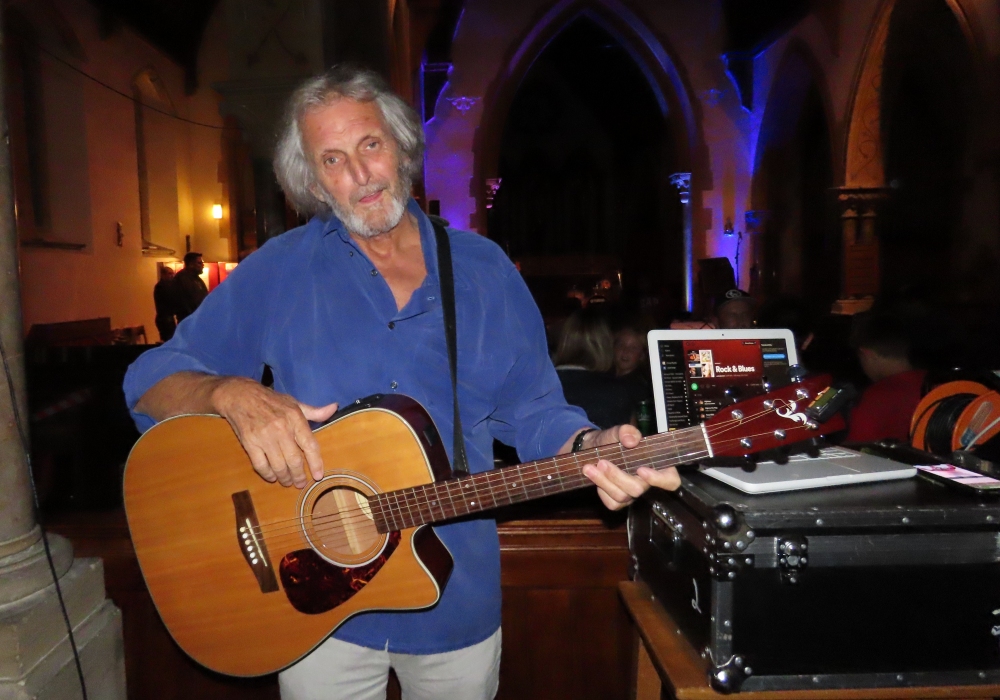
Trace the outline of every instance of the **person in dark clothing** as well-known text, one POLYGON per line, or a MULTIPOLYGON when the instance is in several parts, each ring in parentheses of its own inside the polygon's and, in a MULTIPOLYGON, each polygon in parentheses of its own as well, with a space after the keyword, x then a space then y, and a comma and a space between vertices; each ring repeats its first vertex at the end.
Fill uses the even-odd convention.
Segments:
POLYGON ((184 257, 184 268, 174 276, 174 284, 175 310, 178 323, 195 311, 208 295, 208 289, 200 276, 204 269, 202 254, 197 252, 189 252, 184 257))
POLYGON ((603 316, 595 310, 581 310, 571 315, 564 323, 554 361, 567 403, 582 408, 593 423, 601 427, 630 423, 634 423, 632 397, 627 387, 610 372, 614 364, 613 338, 608 325, 603 316))
POLYGON ((632 409, 638 410, 639 403, 644 400, 652 400, 653 394, 647 348, 646 334, 637 323, 627 323, 620 326, 614 334, 614 358, 613 373, 620 383, 624 384, 630 394, 632 409))
POLYGON ((166 342, 173 337, 176 327, 176 322, 175 318, 176 308, 174 289, 174 270, 164 265, 160 271, 160 278, 154 287, 153 293, 155 310, 156 311, 155 322, 161 341, 166 342))

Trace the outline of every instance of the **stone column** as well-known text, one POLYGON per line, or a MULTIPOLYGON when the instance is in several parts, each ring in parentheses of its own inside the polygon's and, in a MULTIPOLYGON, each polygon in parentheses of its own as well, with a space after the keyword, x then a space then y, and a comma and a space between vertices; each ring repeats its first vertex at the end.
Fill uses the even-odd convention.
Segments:
POLYGON ((852 188, 840 188, 836 190, 841 217, 842 239, 842 277, 841 298, 835 305, 835 312, 848 313, 864 310, 870 306, 870 299, 878 293, 880 278, 878 228, 878 215, 880 207, 887 197, 888 189, 880 187, 856 187, 852 188))
POLYGON ((25 451, 27 440, 27 409, 18 266, 18 241, 13 209, 13 187, 11 165, 7 143, 6 114, 0 90, 0 123, 4 128, 4 138, 0 146, 0 341, 6 361, 6 371, 0 372, 0 604, 42 588, 50 577, 46 563, 38 560, 40 531, 35 521, 30 475, 25 451))
POLYGON ((682 206, 683 222, 683 273, 685 296, 685 308, 688 312, 693 311, 694 303, 694 275, 692 215, 691 202, 691 173, 674 173, 669 178, 670 182, 678 191, 682 206))
POLYGON ((83 696, 63 614, 53 583, 53 571, 59 579, 68 617, 73 627, 89 697, 125 700, 123 649, 120 613, 104 595, 103 570, 99 559, 73 559, 72 548, 66 539, 50 534, 51 569, 35 517, 33 494, 27 456, 27 410, 18 271, 18 243, 14 211, 13 186, 2 84, 2 32, 0 28, 0 122, 5 130, 0 146, 0 339, 6 364, 0 375, 0 700, 31 699, 60 700, 83 696))

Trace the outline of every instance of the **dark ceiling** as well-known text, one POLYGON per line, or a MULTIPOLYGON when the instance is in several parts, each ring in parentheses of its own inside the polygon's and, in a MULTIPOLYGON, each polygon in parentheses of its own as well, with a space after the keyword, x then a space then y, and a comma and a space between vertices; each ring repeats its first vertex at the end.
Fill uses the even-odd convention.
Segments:
POLYGON ((184 68, 186 89, 190 94, 197 86, 197 57, 204 29, 219 0, 89 0, 101 12, 101 22, 104 32, 111 33, 122 24, 127 25, 169 56, 184 68))
MULTIPOLYGON (((185 71, 187 91, 193 91, 197 86, 197 57, 205 26, 220 0, 89 0, 100 11, 103 29, 109 34, 122 24, 129 26, 181 65, 185 71)), ((722 0, 728 38, 726 56, 731 72, 738 74, 746 70, 753 57, 773 41, 808 12, 811 0, 722 0)), ((427 61, 449 61, 451 40, 464 0, 437 0, 437 2, 424 2, 430 10, 438 14, 438 19, 425 48, 427 61)), ((748 83, 747 76, 741 75, 737 82, 748 83)), ((743 84, 744 91, 748 91, 749 85, 743 84)))

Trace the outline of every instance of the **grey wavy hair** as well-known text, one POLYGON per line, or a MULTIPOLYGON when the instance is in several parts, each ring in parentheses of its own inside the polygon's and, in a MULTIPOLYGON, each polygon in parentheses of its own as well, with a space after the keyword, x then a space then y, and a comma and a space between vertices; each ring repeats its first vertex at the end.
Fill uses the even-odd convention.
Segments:
POLYGON ((306 80, 295 91, 289 99, 280 127, 273 164, 278 182, 291 204, 300 214, 309 215, 331 211, 328 203, 313 194, 313 188, 320 187, 311 163, 305 152, 301 127, 301 121, 310 110, 327 105, 338 99, 346 98, 362 102, 375 102, 381 114, 382 119, 398 146, 400 157, 400 177, 413 181, 421 174, 425 141, 421 121, 416 112, 393 92, 384 79, 374 71, 350 65, 335 65, 324 73, 306 80))

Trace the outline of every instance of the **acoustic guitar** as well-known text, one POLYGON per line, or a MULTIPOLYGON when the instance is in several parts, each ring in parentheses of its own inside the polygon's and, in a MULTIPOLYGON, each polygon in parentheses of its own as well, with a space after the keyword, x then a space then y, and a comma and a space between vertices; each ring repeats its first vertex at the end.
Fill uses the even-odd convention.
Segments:
POLYGON ((453 479, 441 439, 428 413, 416 401, 401 395, 374 397, 358 402, 315 431, 327 470, 324 478, 301 490, 268 483, 258 477, 229 424, 222 417, 205 415, 182 416, 163 421, 143 435, 130 453, 124 476, 125 507, 135 551, 151 596, 171 636, 192 659, 214 671, 237 676, 257 676, 281 670, 310 652, 350 616, 374 610, 411 610, 431 607, 439 600, 453 564, 449 553, 428 525, 592 485, 580 468, 605 457, 632 474, 641 466, 660 469, 719 455, 740 455, 781 446, 843 428, 842 418, 833 418, 820 426, 804 410, 829 384, 829 378, 817 377, 723 409, 703 425, 645 437, 635 449, 612 445, 453 479))

